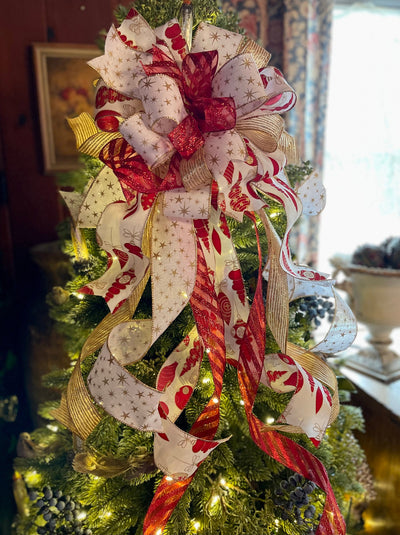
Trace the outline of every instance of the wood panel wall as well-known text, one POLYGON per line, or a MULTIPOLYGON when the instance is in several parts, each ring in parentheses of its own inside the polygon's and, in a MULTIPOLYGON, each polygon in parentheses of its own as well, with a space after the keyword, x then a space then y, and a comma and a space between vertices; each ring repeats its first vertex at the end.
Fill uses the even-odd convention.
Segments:
POLYGON ((0 245, 1 283, 9 289, 13 282, 20 288, 22 280, 29 280, 29 250, 32 246, 56 239, 55 227, 63 217, 63 211, 55 185, 54 177, 44 176, 31 44, 36 42, 87 43, 93 44, 101 29, 108 29, 113 19, 113 10, 117 4, 129 5, 128 1, 105 0, 20 0, 16 2, 2 2, 1 16, 0 49, 0 177, 1 182, 0 197, 0 245))

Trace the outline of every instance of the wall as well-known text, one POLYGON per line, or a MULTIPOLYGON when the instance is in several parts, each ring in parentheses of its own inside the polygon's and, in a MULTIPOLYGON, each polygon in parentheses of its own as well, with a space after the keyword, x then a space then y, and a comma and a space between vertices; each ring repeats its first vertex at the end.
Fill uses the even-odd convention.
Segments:
POLYGON ((110 26, 113 10, 119 1, 110 0, 35 0, 35 2, 21 0, 17 3, 3 1, 1 15, 3 24, 0 39, 0 170, 2 182, 0 216, 1 231, 0 245, 1 251, 2 279, 7 285, 14 280, 19 288, 22 279, 26 278, 29 259, 29 250, 33 245, 54 240, 56 224, 63 218, 63 210, 56 190, 54 177, 44 176, 41 155, 41 145, 31 47, 32 42, 94 43, 99 31, 110 26))

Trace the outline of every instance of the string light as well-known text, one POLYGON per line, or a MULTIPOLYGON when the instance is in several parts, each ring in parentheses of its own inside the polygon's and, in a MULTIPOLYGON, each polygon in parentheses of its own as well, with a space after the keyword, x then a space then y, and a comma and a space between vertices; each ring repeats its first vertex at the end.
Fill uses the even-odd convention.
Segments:
POLYGON ((170 476, 166 476, 166 480, 168 481, 172 481, 174 479, 170 476))
POLYGON ((214 397, 212 401, 216 404, 220 403, 219 402, 219 399, 216 397, 214 397))
POLYGON ((42 477, 36 470, 30 470, 25 473, 25 474, 24 478, 27 483, 32 486, 35 486, 41 483, 42 477))
POLYGON ((240 403, 242 405, 246 404, 245 403, 241 398, 240 403))
MULTIPOLYGON (((85 511, 81 511, 77 516, 78 521, 79 520, 82 520, 86 518, 87 514, 85 511)), ((111 516, 111 513, 106 513, 105 516, 111 516)))
POLYGON ((198 531, 200 527, 200 523, 199 521, 195 521, 193 524, 193 526, 196 532, 197 531, 198 531))
POLYGON ((46 426, 49 430, 53 432, 57 432, 59 428, 57 425, 47 424, 47 426, 46 426))
POLYGON ((161 528, 157 530, 156 535, 162 535, 162 529, 161 528))
POLYGON ((219 502, 220 498, 219 496, 215 494, 215 495, 212 496, 211 505, 213 506, 217 504, 219 502))
POLYGON ((220 483, 222 486, 226 486, 227 485, 226 481, 222 476, 220 479, 220 483))
POLYGON ((271 416, 267 416, 266 421, 266 422, 268 425, 272 425, 275 421, 275 418, 271 416))
POLYGON ((202 379, 202 383, 205 384, 210 383, 210 378, 208 377, 206 377, 202 379))

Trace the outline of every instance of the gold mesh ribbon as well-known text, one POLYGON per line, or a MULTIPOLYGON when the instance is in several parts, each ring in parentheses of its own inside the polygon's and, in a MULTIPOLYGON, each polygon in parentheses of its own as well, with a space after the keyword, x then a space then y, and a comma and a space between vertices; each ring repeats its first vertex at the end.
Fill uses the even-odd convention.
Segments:
MULTIPOLYGON (((113 314, 109 313, 93 331, 87 339, 73 370, 66 392, 62 396, 59 408, 52 411, 52 415, 62 424, 85 441, 101 420, 101 416, 97 410, 87 389, 81 373, 81 365, 84 360, 95 351, 102 347, 112 329, 119 324, 132 318, 148 281, 150 274, 149 268, 145 275, 124 304, 113 314)), ((142 248, 144 255, 150 257, 150 240, 152 225, 152 217, 154 210, 152 210, 144 232, 142 248)))
POLYGON ((197 150, 189 160, 182 159, 180 166, 180 171, 183 183, 186 190, 189 191, 201 188, 212 183, 213 176, 206 164, 203 147, 202 149, 197 150))
POLYGON ((254 60, 258 68, 260 69, 264 68, 268 65, 271 55, 266 49, 259 45, 254 41, 247 38, 243 38, 237 50, 237 54, 243 54, 248 53, 252 54, 254 60))
POLYGON ((280 252, 280 241, 274 228, 263 210, 259 210, 258 214, 263 224, 267 235, 268 241, 269 274, 268 281, 266 311, 267 321, 274 337, 282 352, 286 354, 286 348, 288 336, 289 316, 289 302, 287 276, 280 264, 279 258, 280 252))
POLYGON ((294 138, 291 136, 284 130, 279 138, 278 147, 285 155, 287 159, 287 164, 299 165, 300 159, 294 138))
POLYGON ((236 124, 236 130, 247 138, 259 148, 263 151, 269 153, 273 152, 277 149, 284 127, 284 121, 280 115, 262 115, 264 116, 252 117, 248 119, 239 119, 236 124))
POLYGON ((124 475, 127 480, 136 476, 135 475, 152 472, 157 469, 154 463, 154 459, 153 455, 148 453, 145 449, 141 447, 142 451, 137 451, 132 455, 127 458, 119 458, 109 455, 103 455, 98 452, 91 450, 80 452, 76 454, 72 463, 74 470, 81 473, 94 475, 99 477, 110 478, 124 475))
POLYGON ((96 125, 93 118, 87 112, 83 112, 77 117, 71 119, 67 119, 70 126, 74 133, 76 140, 76 144, 79 151, 94 157, 98 157, 103 147, 108 143, 114 139, 121 138, 122 136, 119 132, 111 133, 101 131, 96 125))

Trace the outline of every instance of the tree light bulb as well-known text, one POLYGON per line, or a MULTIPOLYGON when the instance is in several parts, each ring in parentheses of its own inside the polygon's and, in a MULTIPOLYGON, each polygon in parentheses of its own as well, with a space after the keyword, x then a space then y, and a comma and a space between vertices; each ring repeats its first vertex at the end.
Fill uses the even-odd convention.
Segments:
POLYGON ((218 495, 214 495, 212 498, 211 503, 212 506, 217 504, 220 498, 218 495))
POLYGON ((195 521, 193 525, 193 526, 196 532, 197 530, 198 532, 198 530, 200 527, 200 523, 199 521, 195 521))
POLYGON ((214 397, 212 401, 216 404, 219 403, 219 399, 216 397, 214 397))
POLYGON ((168 481, 172 481, 174 479, 170 476, 166 476, 166 480, 168 481))
POLYGON ((266 419, 266 423, 269 425, 271 425, 275 422, 275 418, 271 416, 268 416, 266 419))
POLYGON ((162 535, 162 529, 161 528, 157 530, 156 535, 162 535))
POLYGON ((226 486, 226 480, 224 478, 220 478, 220 483, 222 486, 226 486))

